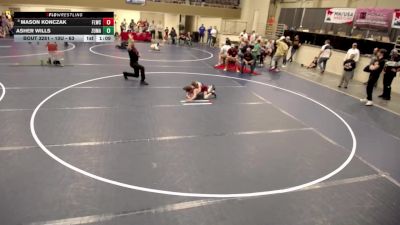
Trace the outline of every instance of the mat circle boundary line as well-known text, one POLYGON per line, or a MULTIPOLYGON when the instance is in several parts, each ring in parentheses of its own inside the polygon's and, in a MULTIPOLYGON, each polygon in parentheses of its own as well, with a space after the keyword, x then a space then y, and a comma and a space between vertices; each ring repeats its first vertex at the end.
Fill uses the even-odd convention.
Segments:
POLYGON ((217 77, 226 78, 244 81, 275 88, 304 98, 320 106, 333 114, 345 125, 351 136, 352 140, 352 148, 350 153, 346 160, 337 168, 331 172, 317 179, 298 185, 274 190, 257 192, 230 194, 214 194, 196 193, 180 192, 149 188, 127 184, 106 178, 90 173, 64 161, 49 150, 45 146, 38 137, 35 128, 35 119, 38 112, 42 105, 46 103, 50 99, 56 95, 64 91, 79 85, 99 80, 122 76, 122 74, 118 74, 95 78, 73 84, 57 91, 47 97, 38 104, 31 115, 30 126, 31 133, 35 141, 46 154, 64 166, 74 171, 97 180, 114 185, 126 188, 146 192, 167 195, 190 197, 207 198, 239 198, 263 196, 286 193, 296 191, 316 184, 326 180, 337 174, 349 164, 355 155, 357 145, 357 141, 354 132, 350 126, 341 116, 331 109, 323 104, 315 100, 300 93, 266 83, 257 81, 223 75, 201 73, 183 72, 148 72, 148 74, 185 74, 217 77))

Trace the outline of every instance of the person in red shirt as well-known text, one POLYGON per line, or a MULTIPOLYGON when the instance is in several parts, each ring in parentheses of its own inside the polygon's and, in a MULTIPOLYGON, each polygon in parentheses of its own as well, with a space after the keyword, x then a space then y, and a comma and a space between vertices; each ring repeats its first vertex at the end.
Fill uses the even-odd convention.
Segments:
POLYGON ((227 55, 226 60, 224 71, 227 71, 228 65, 231 61, 232 62, 235 64, 236 72, 240 72, 239 68, 238 67, 238 63, 239 61, 238 56, 239 50, 237 45, 235 45, 235 46, 231 48, 227 51, 227 55))

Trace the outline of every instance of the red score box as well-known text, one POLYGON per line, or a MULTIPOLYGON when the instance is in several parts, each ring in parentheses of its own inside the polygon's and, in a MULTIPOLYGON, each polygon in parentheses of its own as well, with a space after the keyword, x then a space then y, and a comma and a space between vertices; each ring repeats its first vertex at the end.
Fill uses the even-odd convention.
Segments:
POLYGON ((103 18, 103 24, 101 25, 106 26, 114 26, 114 18, 103 18))

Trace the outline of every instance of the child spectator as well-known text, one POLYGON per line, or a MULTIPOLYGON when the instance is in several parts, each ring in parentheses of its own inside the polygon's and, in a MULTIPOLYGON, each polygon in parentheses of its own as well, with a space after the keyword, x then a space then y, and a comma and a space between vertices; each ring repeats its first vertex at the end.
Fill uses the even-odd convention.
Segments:
POLYGON ((344 70, 340 83, 338 86, 340 89, 344 84, 344 88, 348 89, 347 88, 349 81, 353 78, 354 74, 354 70, 356 66, 356 63, 354 59, 356 55, 352 54, 349 56, 349 59, 345 60, 343 64, 344 70))

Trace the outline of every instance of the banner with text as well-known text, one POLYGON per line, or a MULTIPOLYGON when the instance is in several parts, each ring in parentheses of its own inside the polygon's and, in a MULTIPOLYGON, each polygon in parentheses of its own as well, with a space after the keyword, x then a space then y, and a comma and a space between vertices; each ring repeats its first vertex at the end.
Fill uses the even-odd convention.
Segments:
POLYGON ((386 29, 390 28, 393 15, 394 9, 372 8, 357 8, 355 15, 355 19, 354 24, 356 27, 363 28, 369 28, 383 30, 381 29, 386 29))
POLYGON ((324 22, 327 23, 343 24, 346 23, 351 24, 353 21, 355 15, 356 9, 352 8, 330 8, 326 9, 325 19, 324 22))
POLYGON ((393 28, 400 29, 400 9, 396 9, 393 14, 392 27, 393 28))

